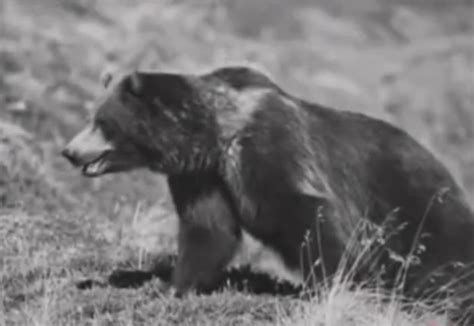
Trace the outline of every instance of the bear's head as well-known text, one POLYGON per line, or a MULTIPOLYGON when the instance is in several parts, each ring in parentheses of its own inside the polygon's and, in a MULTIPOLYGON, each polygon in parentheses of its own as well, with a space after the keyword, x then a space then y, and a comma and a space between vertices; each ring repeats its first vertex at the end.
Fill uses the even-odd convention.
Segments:
POLYGON ((62 153, 73 165, 81 167, 85 176, 98 176, 106 173, 124 171, 144 167, 168 173, 182 169, 191 159, 196 161, 208 155, 208 149, 217 148, 216 122, 211 111, 207 109, 199 99, 196 85, 198 81, 196 77, 175 74, 135 72, 114 83, 110 76, 105 78, 106 94, 97 106, 89 123, 67 144, 62 153))
POLYGON ((243 94, 248 86, 262 87, 271 82, 263 75, 245 68, 224 68, 205 75, 189 75, 165 73, 134 72, 115 82, 111 75, 106 75, 103 81, 106 89, 105 94, 93 113, 92 121, 67 144, 62 153, 73 165, 81 167, 85 176, 98 176, 107 173, 125 171, 137 168, 149 168, 155 171, 170 174, 207 169, 217 164, 223 148, 223 128, 230 130, 237 129, 243 124, 239 110, 239 94, 243 94))

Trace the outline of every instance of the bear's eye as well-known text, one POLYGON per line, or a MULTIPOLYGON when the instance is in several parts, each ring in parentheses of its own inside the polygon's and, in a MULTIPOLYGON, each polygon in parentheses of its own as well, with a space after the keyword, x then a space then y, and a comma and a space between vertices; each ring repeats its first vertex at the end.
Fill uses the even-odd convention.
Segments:
POLYGON ((112 139, 116 133, 113 125, 111 122, 104 119, 98 118, 96 118, 94 122, 94 128, 99 128, 107 139, 112 139))

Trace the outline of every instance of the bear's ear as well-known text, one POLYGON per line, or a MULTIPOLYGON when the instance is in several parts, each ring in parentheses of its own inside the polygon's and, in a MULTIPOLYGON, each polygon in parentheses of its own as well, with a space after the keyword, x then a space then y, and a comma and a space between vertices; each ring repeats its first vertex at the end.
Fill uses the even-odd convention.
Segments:
POLYGON ((101 82, 104 87, 104 88, 108 88, 108 87, 113 79, 113 77, 112 73, 107 71, 102 74, 100 78, 101 82))
POLYGON ((100 77, 100 81, 104 87, 104 88, 108 88, 113 80, 114 80, 114 78, 117 73, 117 68, 114 67, 109 65, 110 66, 106 66, 101 72, 100 77))
POLYGON ((128 91, 134 95, 138 96, 142 93, 143 85, 143 79, 142 77, 139 73, 135 71, 129 75, 127 82, 127 87, 128 91))

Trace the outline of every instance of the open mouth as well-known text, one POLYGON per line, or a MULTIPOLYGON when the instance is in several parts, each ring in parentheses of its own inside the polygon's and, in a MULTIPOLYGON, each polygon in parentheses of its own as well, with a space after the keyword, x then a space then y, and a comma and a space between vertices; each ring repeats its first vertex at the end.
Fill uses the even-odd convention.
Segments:
POLYGON ((108 160, 107 159, 107 154, 110 152, 105 152, 96 159, 95 160, 84 165, 83 165, 82 169, 82 173, 84 176, 93 177, 101 175, 107 172, 109 165, 110 165, 108 160))

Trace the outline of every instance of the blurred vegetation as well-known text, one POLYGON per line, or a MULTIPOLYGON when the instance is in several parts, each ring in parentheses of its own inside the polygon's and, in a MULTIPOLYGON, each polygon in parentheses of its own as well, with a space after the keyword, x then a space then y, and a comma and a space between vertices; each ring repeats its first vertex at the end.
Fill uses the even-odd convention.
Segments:
MULTIPOLYGON (((158 0, 3 0, 0 4, 0 228, 4 244, 0 251, 0 265, 3 269, 2 284, 8 284, 8 303, 22 286, 10 285, 12 269, 25 267, 29 274, 33 269, 23 263, 32 259, 32 253, 56 245, 68 252, 60 262, 72 267, 81 256, 90 257, 90 245, 97 251, 103 242, 108 244, 105 255, 111 264, 124 258, 109 259, 113 253, 120 256, 130 248, 130 256, 141 264, 142 255, 157 249, 164 240, 157 236, 172 229, 172 212, 163 178, 143 171, 91 180, 83 178, 58 155, 66 140, 79 130, 95 100, 102 91, 99 81, 100 72, 107 66, 132 69, 202 72, 222 65, 247 64, 266 71, 287 90, 304 98, 337 108, 358 111, 385 119, 404 128, 442 159, 466 189, 470 198, 474 198, 474 6, 472 0, 429 0, 419 1, 397 0, 221 0, 186 1, 158 0), (48 229, 67 235, 66 239, 35 237, 48 229), (7 257, 19 257, 24 254, 22 265, 6 265, 7 257)), ((101 269, 94 264, 88 272, 101 269)), ((104 262, 99 253, 94 261, 104 262)))

